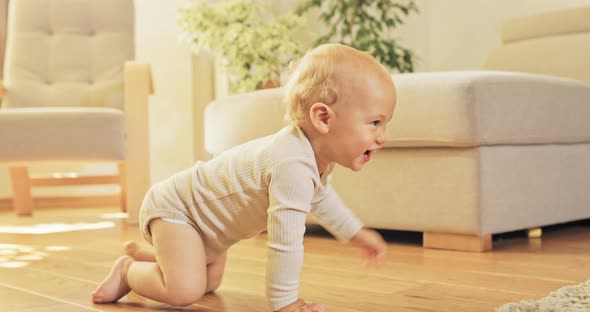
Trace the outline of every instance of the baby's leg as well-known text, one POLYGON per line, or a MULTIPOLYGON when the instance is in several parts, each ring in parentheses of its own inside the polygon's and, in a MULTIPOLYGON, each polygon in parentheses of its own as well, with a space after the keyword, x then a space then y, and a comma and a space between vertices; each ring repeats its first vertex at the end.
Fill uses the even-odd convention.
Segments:
POLYGON ((135 241, 128 241, 124 243, 124 249, 126 254, 131 257, 136 261, 152 262, 156 262, 155 252, 151 249, 143 247, 135 241))
MULTIPOLYGON (((205 255, 202 239, 196 231, 188 225, 171 223, 156 218, 149 224, 157 262, 133 262, 129 265, 126 276, 126 281, 130 289, 147 298, 173 305, 180 306, 190 305, 200 299, 206 291, 207 275, 205 255)), ((102 297, 106 300, 100 302, 115 301, 119 298, 110 298, 102 297)))
POLYGON ((128 256, 122 256, 116 260, 108 276, 101 283, 92 295, 92 300, 96 303, 115 302, 131 291, 127 283, 126 278, 128 268, 133 259, 128 256))
POLYGON ((197 231, 189 225, 172 223, 156 219, 149 224, 157 263, 151 262, 134 262, 130 265, 127 276, 130 288, 139 294, 150 299, 178 306, 190 305, 202 297, 206 289, 206 262, 203 242, 197 231))
MULTIPOLYGON (((224 271, 226 260, 227 253, 225 252, 219 257, 211 263, 207 265, 207 284, 206 293, 211 292, 215 290, 220 286, 222 279, 224 271)), ((134 259, 134 260, 138 261, 155 262, 156 260, 155 254, 153 250, 145 247, 141 245, 134 241, 127 241, 124 245, 124 249, 126 254, 134 259)))
POLYGON ((224 271, 226 260, 227 252, 225 252, 221 255, 211 263, 207 265, 207 282, 206 293, 211 292, 215 290, 220 286, 222 279, 224 271))

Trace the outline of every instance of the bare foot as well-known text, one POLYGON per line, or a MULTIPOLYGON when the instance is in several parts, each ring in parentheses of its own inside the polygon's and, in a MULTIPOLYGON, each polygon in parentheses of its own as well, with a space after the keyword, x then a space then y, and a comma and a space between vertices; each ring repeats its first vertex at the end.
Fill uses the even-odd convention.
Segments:
POLYGON ((156 260, 154 252, 148 249, 144 248, 136 242, 131 240, 126 242, 123 245, 125 253, 136 261, 151 262, 155 262, 156 260))
POLYGON ((141 249, 141 247, 137 242, 130 240, 131 241, 126 241, 123 246, 125 253, 126 254, 136 260, 137 260, 135 256, 137 252, 141 249))
POLYGON ((108 303, 115 302, 131 291, 127 283, 126 274, 127 276, 127 270, 133 259, 128 256, 120 256, 115 262, 109 274, 101 283, 92 295, 92 301, 95 303, 108 303))

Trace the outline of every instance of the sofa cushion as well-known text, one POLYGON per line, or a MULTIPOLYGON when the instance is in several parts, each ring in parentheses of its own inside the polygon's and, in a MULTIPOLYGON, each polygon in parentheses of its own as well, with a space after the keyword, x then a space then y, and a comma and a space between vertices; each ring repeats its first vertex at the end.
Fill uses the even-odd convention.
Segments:
MULTIPOLYGON (((572 143, 590 142, 590 123, 586 121, 590 113, 590 86, 577 80, 522 73, 490 71, 455 71, 393 75, 398 93, 398 101, 392 121, 387 126, 385 147, 437 147, 466 147, 492 145, 572 143)), ((284 108, 282 101, 283 89, 272 89, 227 97, 210 103, 205 112, 205 148, 213 155, 233 146, 251 139, 273 133, 285 124, 283 120, 284 108)))
POLYGON ((45 161, 58 160, 123 160, 125 156, 125 123, 124 114, 121 110, 104 108, 13 108, 0 110, 0 161, 32 161, 41 160, 45 161))

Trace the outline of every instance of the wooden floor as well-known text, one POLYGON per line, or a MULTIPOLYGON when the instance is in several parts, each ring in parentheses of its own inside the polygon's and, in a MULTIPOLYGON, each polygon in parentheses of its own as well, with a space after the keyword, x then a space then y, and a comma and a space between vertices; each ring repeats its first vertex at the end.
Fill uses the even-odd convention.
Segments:
MULTIPOLYGON (((364 268, 355 249, 338 243, 319 230, 311 230, 305 241, 305 262, 302 274, 301 293, 304 299, 325 304, 329 311, 349 312, 358 311, 490 311, 504 303, 526 299, 537 299, 560 287, 590 279, 590 224, 578 223, 546 229, 542 240, 528 240, 523 234, 495 236, 494 251, 482 254, 422 249, 419 234, 399 232, 383 232, 389 243, 388 258, 383 268, 364 268)), ((121 243, 130 239, 141 240, 137 228, 124 225, 123 221, 104 214, 118 212, 113 208, 85 208, 58 210, 37 210, 34 218, 17 218, 7 211, 0 212, 0 238, 0 311, 150 311, 173 308, 129 294, 116 304, 96 305, 91 303, 90 294, 107 273, 114 259, 122 254, 121 243), (41 234, 16 234, 26 229, 49 230, 56 227, 55 223, 62 223, 61 227, 91 225, 107 227, 100 229, 41 234)), ((185 309, 192 311, 213 311, 252 312, 268 311, 264 294, 265 252, 265 236, 261 236, 242 242, 230 249, 224 282, 216 294, 206 296, 201 302, 185 309)))

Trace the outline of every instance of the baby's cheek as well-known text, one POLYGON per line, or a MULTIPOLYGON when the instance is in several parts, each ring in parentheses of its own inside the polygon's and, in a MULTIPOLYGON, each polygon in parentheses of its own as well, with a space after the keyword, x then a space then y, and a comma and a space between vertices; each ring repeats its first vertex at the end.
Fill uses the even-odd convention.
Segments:
POLYGON ((365 136, 359 139, 357 143, 357 145, 359 148, 363 148, 367 149, 368 147, 368 146, 372 145, 374 141, 373 136, 367 135, 365 135, 365 136))

